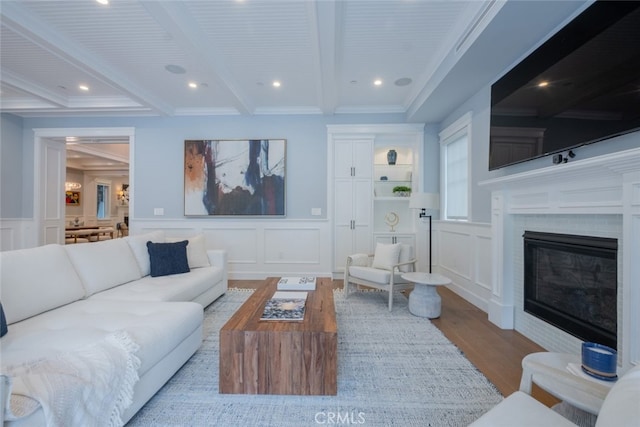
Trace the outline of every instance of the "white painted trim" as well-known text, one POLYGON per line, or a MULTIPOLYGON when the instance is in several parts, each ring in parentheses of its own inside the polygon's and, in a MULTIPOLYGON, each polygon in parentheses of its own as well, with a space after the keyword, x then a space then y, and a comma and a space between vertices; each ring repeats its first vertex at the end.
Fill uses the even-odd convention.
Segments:
POLYGON ((518 215, 556 215, 560 214, 587 215, 615 214, 622 216, 622 233, 624 247, 622 253, 622 316, 618 320, 622 333, 619 351, 623 370, 627 369, 632 365, 640 363, 640 311, 640 267, 637 261, 640 257, 640 147, 627 150, 484 181, 479 184, 492 191, 493 277, 493 287, 489 310, 490 320, 501 327, 508 328, 512 323, 509 319, 514 305, 513 296, 514 288, 513 271, 513 216, 518 215))
POLYGON ((458 135, 467 135, 467 216, 466 220, 469 220, 471 206, 473 187, 471 183, 472 172, 471 167, 472 124, 473 112, 469 111, 452 123, 439 133, 440 153, 440 204, 441 218, 447 220, 447 204, 446 199, 447 195, 446 188, 446 169, 445 165, 446 157, 446 145, 454 141, 458 135))
POLYGON ((40 166, 43 140, 49 138, 57 138, 69 136, 84 137, 90 137, 127 136, 129 139, 129 175, 130 195, 129 214, 130 218, 134 218, 135 194, 134 170, 135 136, 135 128, 131 127, 100 127, 98 128, 33 128, 34 136, 34 190, 33 194, 34 202, 34 212, 35 226, 31 231, 34 235, 24 238, 25 242, 33 242, 33 246, 42 245, 42 240, 40 235, 42 211, 43 208, 40 201, 41 191, 42 168, 40 166))

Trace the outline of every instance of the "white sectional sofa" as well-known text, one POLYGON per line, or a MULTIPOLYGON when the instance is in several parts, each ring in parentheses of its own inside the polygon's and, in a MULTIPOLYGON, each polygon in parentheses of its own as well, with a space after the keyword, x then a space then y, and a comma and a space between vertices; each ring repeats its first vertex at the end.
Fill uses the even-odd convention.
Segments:
MULTIPOLYGON (((116 413, 121 423, 126 423, 195 352, 202 343, 203 308, 227 291, 226 252, 221 250, 205 250, 203 235, 190 239, 187 248, 189 272, 156 277, 149 276, 152 262, 161 262, 150 257, 145 243, 166 241, 162 231, 118 239, 66 246, 52 245, 0 253, 0 298, 6 317, 8 332, 0 339, 1 373, 16 372, 14 368, 23 364, 76 352, 102 343, 115 333, 125 333, 138 348, 134 355, 140 365, 135 364, 138 378, 128 402, 116 413)), ((6 425, 45 425, 46 410, 36 404, 34 411, 16 420, 3 420, 6 425)), ((14 389, 23 382, 16 375, 2 378, 13 382, 14 389)), ((28 408, 15 394, 3 400, 3 407, 13 399, 28 408)))

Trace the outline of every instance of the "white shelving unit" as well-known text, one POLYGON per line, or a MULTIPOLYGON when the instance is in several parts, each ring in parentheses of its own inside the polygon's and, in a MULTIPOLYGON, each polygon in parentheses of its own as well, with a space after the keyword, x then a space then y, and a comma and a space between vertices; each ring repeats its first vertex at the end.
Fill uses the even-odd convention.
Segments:
POLYGON ((328 125, 328 133, 329 159, 333 160, 328 172, 333 215, 334 263, 333 270, 336 275, 344 271, 347 256, 356 252, 373 252, 376 242, 392 243, 401 242, 417 247, 415 236, 417 213, 409 209, 409 195, 404 196, 394 195, 393 191, 394 187, 401 186, 409 187, 414 191, 421 191, 422 184, 421 173, 422 146, 424 141, 423 125, 405 124, 391 124, 389 125, 328 125), (351 173, 351 166, 346 163, 349 158, 355 161, 349 141, 371 141, 368 154, 362 151, 357 155, 360 173, 356 172, 356 176, 345 176, 344 169, 351 173), (392 232, 384 217, 393 212, 400 219, 392 232), (339 187, 352 187, 346 184, 349 179, 355 179, 359 185, 347 196, 347 192, 339 187), (397 154, 395 165, 389 164, 387 157, 388 150, 395 150, 397 154), (362 172, 364 158, 368 163, 368 176, 362 172), (370 191, 367 195, 357 194, 366 188, 370 191), (368 232, 368 239, 363 235, 368 232))

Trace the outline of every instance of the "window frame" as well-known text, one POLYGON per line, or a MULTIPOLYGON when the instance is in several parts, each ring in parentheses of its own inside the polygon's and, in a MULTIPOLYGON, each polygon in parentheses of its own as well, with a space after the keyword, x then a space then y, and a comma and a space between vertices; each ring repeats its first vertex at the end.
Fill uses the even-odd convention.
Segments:
POLYGON ((441 215, 443 220, 468 222, 470 221, 471 191, 471 175, 470 150, 472 139, 472 112, 468 112, 452 123, 439 133, 440 153, 440 175, 441 215), (447 178, 447 146, 452 143, 457 141, 466 135, 466 209, 465 216, 451 216, 448 210, 448 204, 449 188, 447 178))
POLYGON ((112 185, 112 181, 107 180, 96 179, 96 218, 98 221, 107 220, 111 219, 111 203, 112 193, 111 189, 112 185), (103 208, 104 212, 102 218, 100 215, 100 187, 105 188, 107 194, 104 194, 104 189, 102 194, 103 198, 103 208))

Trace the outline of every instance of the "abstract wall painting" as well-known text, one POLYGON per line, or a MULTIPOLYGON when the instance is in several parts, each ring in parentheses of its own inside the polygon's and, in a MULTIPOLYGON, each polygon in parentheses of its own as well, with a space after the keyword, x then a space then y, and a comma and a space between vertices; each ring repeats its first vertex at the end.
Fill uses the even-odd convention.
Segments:
POLYGON ((285 216, 285 165, 286 139, 262 139, 260 140, 185 140, 184 163, 184 208, 186 216, 285 216))

